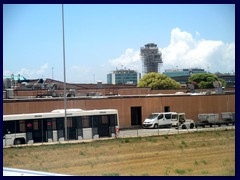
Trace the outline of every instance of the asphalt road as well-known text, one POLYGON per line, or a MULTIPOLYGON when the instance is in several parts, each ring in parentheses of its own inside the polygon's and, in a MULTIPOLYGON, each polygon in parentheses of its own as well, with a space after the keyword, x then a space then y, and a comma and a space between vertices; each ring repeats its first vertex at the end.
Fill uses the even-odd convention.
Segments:
POLYGON ((130 137, 147 136, 165 135, 174 134, 187 133, 191 132, 200 131, 214 131, 228 129, 235 129, 235 126, 230 125, 228 126, 223 125, 219 127, 217 126, 201 128, 203 127, 200 127, 192 129, 179 129, 179 130, 175 128, 171 128, 153 129, 141 129, 143 128, 136 129, 124 130, 120 130, 118 137, 122 137, 122 138, 126 137, 130 137))

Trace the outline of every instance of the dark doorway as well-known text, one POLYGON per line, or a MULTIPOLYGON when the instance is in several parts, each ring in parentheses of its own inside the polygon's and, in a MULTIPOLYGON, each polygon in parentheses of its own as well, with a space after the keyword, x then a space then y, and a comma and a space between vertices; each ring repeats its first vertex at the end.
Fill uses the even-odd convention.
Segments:
POLYGON ((164 112, 170 112, 170 106, 164 106, 164 112))
POLYGON ((142 115, 141 106, 137 107, 131 107, 131 124, 132 126, 137 125, 142 125, 142 115))

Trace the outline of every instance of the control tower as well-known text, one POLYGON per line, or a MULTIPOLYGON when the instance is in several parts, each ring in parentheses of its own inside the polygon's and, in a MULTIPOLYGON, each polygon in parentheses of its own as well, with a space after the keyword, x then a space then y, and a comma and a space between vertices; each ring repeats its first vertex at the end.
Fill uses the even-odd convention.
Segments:
POLYGON ((160 65, 163 63, 162 58, 162 54, 159 50, 157 46, 158 45, 153 43, 149 43, 144 46, 146 47, 141 47, 140 51, 141 59, 142 57, 143 70, 143 74, 149 73, 151 72, 155 72, 159 73, 160 71, 160 65))

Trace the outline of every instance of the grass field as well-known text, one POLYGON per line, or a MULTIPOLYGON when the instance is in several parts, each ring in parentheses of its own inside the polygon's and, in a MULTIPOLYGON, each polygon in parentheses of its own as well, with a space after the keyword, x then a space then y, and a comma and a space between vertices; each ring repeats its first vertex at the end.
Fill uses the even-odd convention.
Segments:
POLYGON ((187 133, 189 134, 170 135, 150 137, 122 138, 107 140, 100 140, 86 143, 70 144, 63 144, 40 146, 33 146, 3 149, 3 159, 4 167, 9 167, 59 173, 84 176, 148 176, 189 176, 193 175, 202 176, 218 175, 221 176, 235 176, 235 130, 220 130, 222 131, 201 132, 187 133))

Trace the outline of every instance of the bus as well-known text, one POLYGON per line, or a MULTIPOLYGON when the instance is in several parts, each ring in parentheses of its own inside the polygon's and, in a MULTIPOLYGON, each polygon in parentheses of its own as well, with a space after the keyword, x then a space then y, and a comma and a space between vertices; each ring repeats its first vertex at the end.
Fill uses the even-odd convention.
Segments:
POLYGON ((65 109, 58 109, 50 112, 42 113, 19 114, 7 115, 3 115, 3 147, 4 147, 22 144, 26 144, 54 142, 59 142, 69 140, 96 139, 104 137, 117 137, 119 129, 119 124, 118 111, 115 109, 87 110, 77 109, 66 109, 67 124, 67 128, 65 128, 65 109), (65 137, 65 130, 67 131, 67 135, 65 137))

